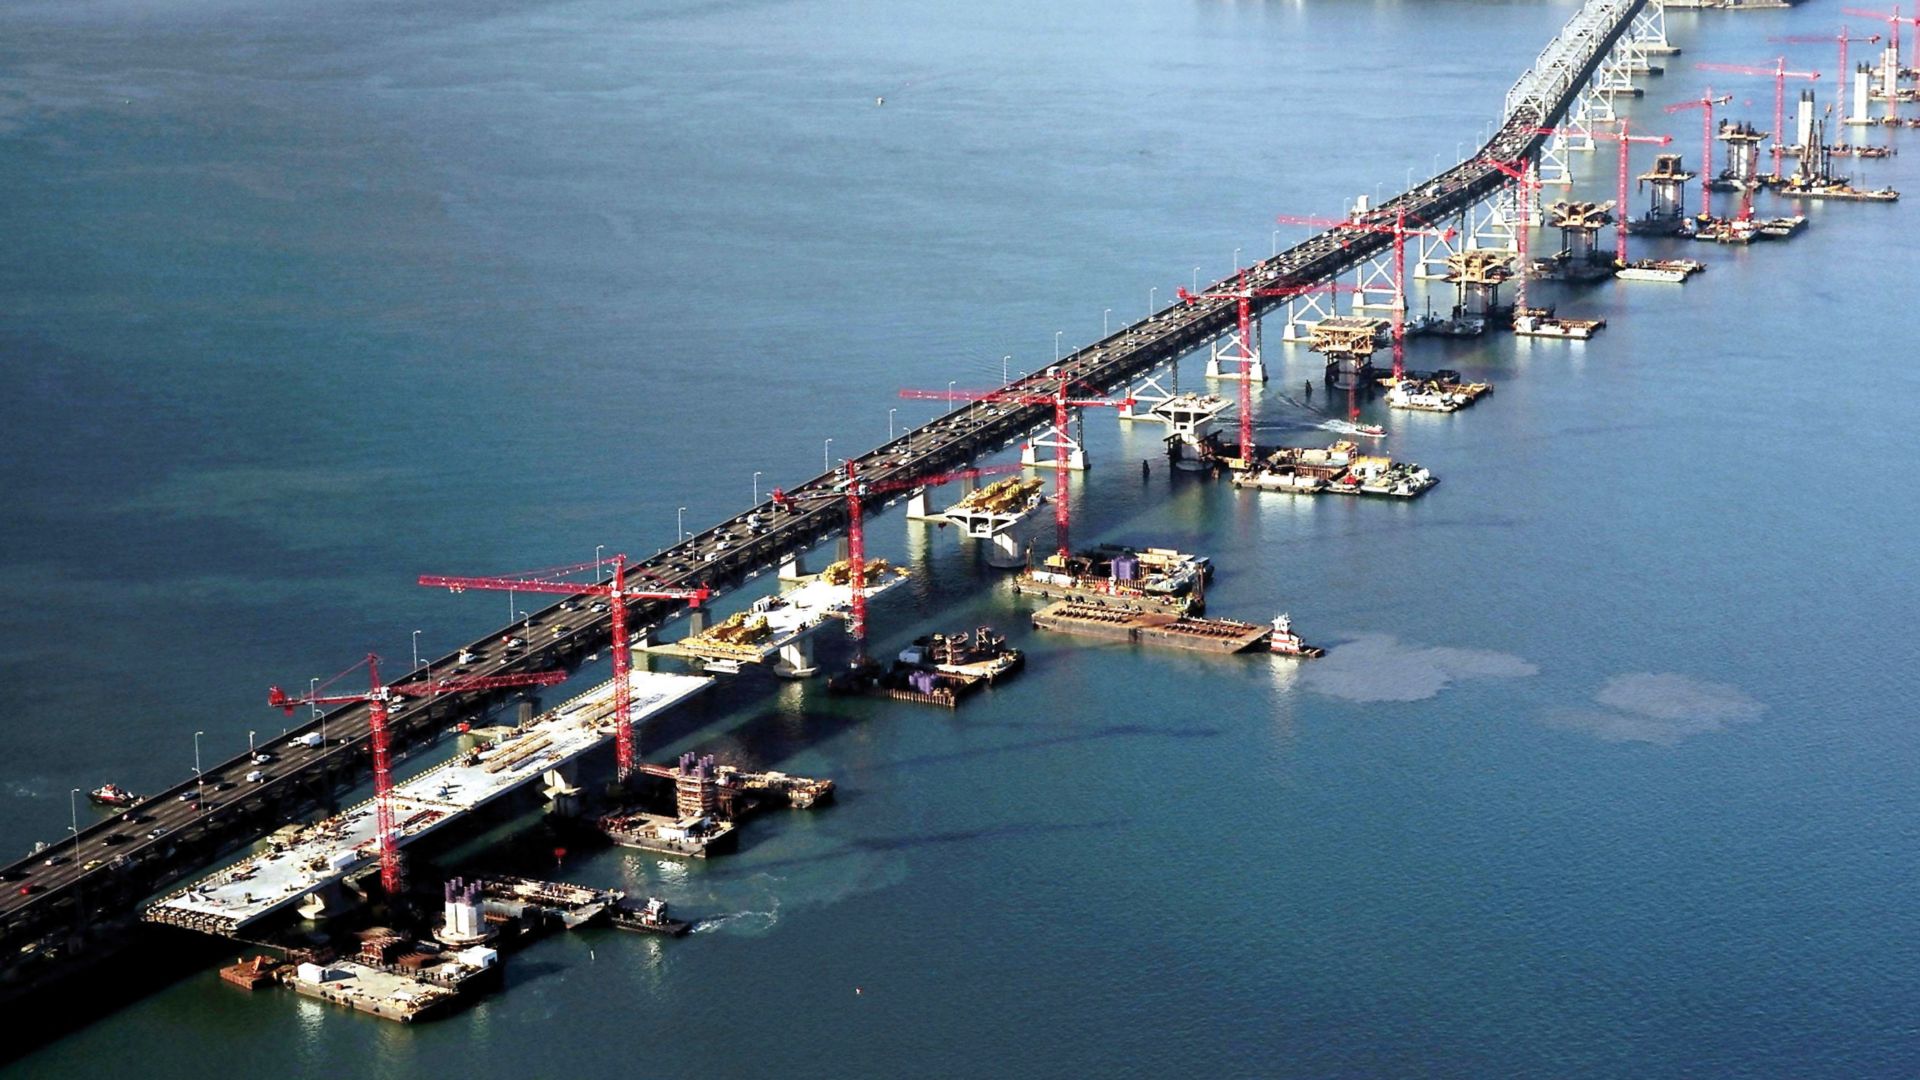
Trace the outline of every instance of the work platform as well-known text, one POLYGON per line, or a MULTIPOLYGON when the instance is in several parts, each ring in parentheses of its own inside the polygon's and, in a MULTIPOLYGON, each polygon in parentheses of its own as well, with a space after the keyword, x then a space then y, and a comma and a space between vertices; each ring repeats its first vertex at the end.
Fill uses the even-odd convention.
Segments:
MULTIPOLYGON (((534 781, 546 779, 554 795, 572 791, 564 772, 579 758, 614 738, 613 683, 609 680, 524 726, 395 786, 392 793, 397 845, 407 845, 534 781)), ((324 905, 326 889, 379 862, 374 802, 369 800, 300 831, 290 843, 225 868, 148 906, 145 920, 230 936, 277 912, 311 900, 324 905)), ((632 709, 636 725, 675 706, 712 684, 706 677, 634 671, 632 709)))

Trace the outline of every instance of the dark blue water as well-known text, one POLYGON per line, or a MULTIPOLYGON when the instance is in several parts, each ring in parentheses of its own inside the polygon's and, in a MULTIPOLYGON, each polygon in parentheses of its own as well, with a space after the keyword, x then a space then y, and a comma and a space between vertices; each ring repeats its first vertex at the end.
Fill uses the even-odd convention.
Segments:
MULTIPOLYGON (((381 1075, 1176 1075, 1905 1076, 1919 1071, 1912 709, 1913 491, 1910 207, 1824 205, 1792 243, 1705 253, 1714 267, 1687 286, 1619 285, 1562 296, 1562 310, 1611 320, 1593 343, 1417 343, 1410 361, 1496 380, 1496 395, 1463 415, 1384 415, 1390 451, 1431 466, 1445 482, 1415 505, 1260 497, 1135 468, 1158 442, 1089 415, 1095 470, 1075 502, 1079 538, 1165 541, 1215 556, 1214 612, 1258 620, 1284 608, 1333 654, 1314 665, 1076 646, 1021 630, 1029 674, 955 714, 825 700, 817 688, 749 678, 655 734, 659 754, 696 747, 842 782, 835 809, 754 823, 741 855, 697 867, 620 852, 569 861, 564 876, 660 895, 710 922, 670 944, 607 934, 551 941, 514 958, 509 991, 417 1031, 276 994, 238 995, 207 971, 65 1039, 16 1067, 25 1076, 126 1068, 167 1076, 226 1069, 381 1075)), ((1466 152, 1571 4, 530 3, 207 3, 14 3, 0 14, 0 357, 0 491, 0 843, 15 851, 64 832, 71 787, 162 787, 188 774, 196 729, 210 755, 277 727, 261 691, 340 670, 366 651, 438 653, 503 620, 506 598, 419 591, 414 575, 548 565, 669 542, 679 507, 702 524, 820 463, 930 414, 899 387, 985 386, 1096 336, 1185 284, 1271 250, 1274 213, 1328 214, 1466 152)), ((894 514, 874 527, 875 545, 920 567, 920 585, 877 606, 879 645, 983 620, 1018 630, 1018 610, 949 536, 904 535, 894 514)), ((1632 114, 1697 160, 1698 119, 1659 110, 1701 88, 1689 61, 1763 62, 1771 35, 1830 32, 1840 13, 1826 0, 1790 12, 1670 18, 1685 53, 1632 114)), ((1854 172, 1920 190, 1913 145, 1854 172)), ((1318 374, 1312 356, 1273 344, 1276 388, 1318 374)), ((1765 127, 1772 86, 1715 75, 1765 127)), ((1611 196, 1608 156, 1589 165, 1592 193, 1611 196)), ((1262 421, 1299 419, 1269 395, 1262 421)))

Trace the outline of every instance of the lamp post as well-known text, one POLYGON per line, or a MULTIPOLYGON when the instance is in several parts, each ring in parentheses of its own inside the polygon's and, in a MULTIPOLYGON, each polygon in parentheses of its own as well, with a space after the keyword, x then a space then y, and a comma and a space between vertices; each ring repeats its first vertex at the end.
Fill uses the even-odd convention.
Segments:
POLYGON ((1195 265, 1192 274, 1192 291, 1198 293, 1198 278, 1200 267, 1195 265))
POLYGON ((204 732, 196 729, 194 736, 195 765, 197 797, 199 801, 204 802, 204 782, 201 764, 200 741, 204 732))
POLYGON ((71 827, 74 838, 74 857, 77 862, 79 854, 80 843, 78 834, 77 811, 77 797, 81 789, 73 788, 70 793, 70 805, 71 827))
MULTIPOLYGON (((324 714, 316 701, 310 706, 312 718, 320 721, 321 726, 320 731, 323 749, 325 745, 325 729, 324 714)), ((319 681, 319 677, 312 677, 310 681, 310 688, 309 699, 317 698, 317 688, 319 681)))
POLYGON ((753 504, 757 506, 759 502, 758 491, 758 481, 762 474, 762 471, 757 470, 752 473, 753 487, 753 504))
POLYGON ((1010 381, 1008 373, 1011 357, 1009 353, 1002 357, 1003 375, 1002 386, 1007 385, 1010 381))
POLYGON ((823 473, 832 472, 831 463, 831 446, 834 440, 831 438, 824 439, 823 454, 823 473))
POLYGON ((1240 269, 1241 257, 1241 252, 1243 250, 1239 247, 1234 248, 1233 265, 1236 272, 1240 269))
POLYGON ((1109 324, 1109 320, 1112 309, 1107 307, 1103 312, 1103 339, 1110 335, 1109 324))
POLYGON ((413 661, 412 670, 417 671, 420 666, 419 657, 418 640, 422 631, 416 628, 412 633, 412 655, 413 661))
POLYGON ((888 409, 889 439, 890 443, 895 437, 895 416, 897 412, 897 407, 888 409))
POLYGON ((676 543, 683 541, 685 538, 684 523, 684 514, 687 508, 683 506, 677 508, 676 515, 676 543))
POLYGON ((249 748, 249 759, 253 758, 256 754, 255 739, 256 732, 253 730, 248 730, 249 748))
POLYGON ((1272 231, 1271 255, 1277 257, 1278 235, 1280 230, 1276 229, 1272 231))
POLYGON ((596 581, 600 580, 602 576, 602 555, 605 545, 596 545, 596 558, 595 562, 596 568, 596 581))
POLYGON ((1064 331, 1056 330, 1054 337, 1054 361, 1057 365, 1060 360, 1061 339, 1063 335, 1064 331))
POLYGON ((1152 316, 1157 309, 1157 286, 1150 287, 1148 315, 1152 316))

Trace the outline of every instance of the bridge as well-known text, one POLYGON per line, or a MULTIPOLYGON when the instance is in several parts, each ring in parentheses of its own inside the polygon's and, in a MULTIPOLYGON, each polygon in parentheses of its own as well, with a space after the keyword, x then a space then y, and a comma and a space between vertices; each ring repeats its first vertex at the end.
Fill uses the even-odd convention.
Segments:
MULTIPOLYGON (((130 810, 131 822, 116 816, 0 871, 0 1003, 60 977, 75 958, 110 950, 128 935, 146 898, 307 813, 336 808, 339 798, 371 775, 367 706, 354 704, 316 718, 276 741, 270 778, 250 784, 245 777, 259 767, 245 755, 204 768, 205 805, 187 801, 201 787, 192 780, 155 795, 130 810)), ((1588 0, 1508 92, 1502 124, 1476 155, 1375 208, 1431 222, 1460 218, 1465 238, 1512 226, 1510 177, 1490 162, 1538 161, 1547 182, 1554 182, 1553 165, 1579 149, 1585 126, 1610 120, 1613 97, 1634 93, 1631 78, 1652 71, 1646 58, 1668 52, 1660 0, 1588 0)), ((649 578, 676 587, 706 586, 717 593, 733 590, 846 531, 847 498, 801 499, 786 513, 765 502, 665 549, 636 567, 649 578)), ((1010 382, 1008 393, 1049 394, 1064 378, 1085 389, 1114 391, 1236 330, 1237 306, 1227 299, 1168 306, 1063 358, 1048 371, 1010 382)), ((985 401, 959 407, 852 460, 873 485, 956 470, 1053 423, 1052 406, 985 401)), ((562 601, 487 635, 409 675, 407 681, 450 673, 470 651, 499 673, 576 667, 610 646, 610 617, 592 611, 584 596, 562 601), (491 652, 505 636, 523 636, 528 645, 513 656, 498 657, 491 652)), ((1260 288, 1313 288, 1378 265, 1393 243, 1386 233, 1339 229, 1322 232, 1249 268, 1251 283, 1260 288)), ((389 723, 396 748, 420 744, 460 720, 508 699, 506 691, 397 704, 389 723)), ((644 634, 685 613, 678 600, 629 604, 629 622, 644 634)), ((829 470, 792 490, 795 496, 831 492, 843 474, 829 470)), ((1320 302, 1258 297, 1254 309, 1264 315, 1278 305, 1320 302)), ((908 494, 898 491, 862 499, 875 512, 908 494)), ((1202 292, 1235 288, 1239 273, 1202 292)))

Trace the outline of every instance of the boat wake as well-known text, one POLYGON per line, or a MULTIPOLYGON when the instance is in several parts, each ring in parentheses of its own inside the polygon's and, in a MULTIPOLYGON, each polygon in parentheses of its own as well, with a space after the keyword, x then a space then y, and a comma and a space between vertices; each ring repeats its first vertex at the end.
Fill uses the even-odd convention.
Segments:
POLYGON ((779 916, 779 905, 777 898, 769 911, 745 911, 704 918, 697 921, 690 933, 699 934, 714 932, 731 927, 736 931, 752 935, 766 934, 777 924, 779 916))

